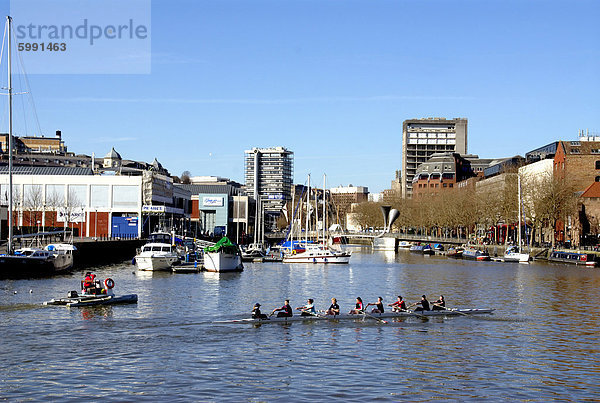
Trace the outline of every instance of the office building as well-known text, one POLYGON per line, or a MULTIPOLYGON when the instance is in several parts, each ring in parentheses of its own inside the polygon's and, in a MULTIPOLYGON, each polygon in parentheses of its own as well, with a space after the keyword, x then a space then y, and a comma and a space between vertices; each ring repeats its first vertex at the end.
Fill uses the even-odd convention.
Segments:
POLYGON ((447 152, 463 154, 467 154, 467 119, 459 118, 448 120, 444 118, 424 118, 422 119, 412 119, 403 121, 403 139, 402 170, 403 174, 402 193, 403 198, 411 197, 413 189, 413 179, 417 172, 418 166, 426 161, 435 153, 442 153, 447 152))
POLYGON ((247 194, 256 200, 260 199, 262 208, 268 214, 278 215, 284 207, 287 201, 291 200, 291 195, 293 179, 293 152, 283 147, 275 147, 273 148, 254 148, 245 151, 245 185, 247 194))

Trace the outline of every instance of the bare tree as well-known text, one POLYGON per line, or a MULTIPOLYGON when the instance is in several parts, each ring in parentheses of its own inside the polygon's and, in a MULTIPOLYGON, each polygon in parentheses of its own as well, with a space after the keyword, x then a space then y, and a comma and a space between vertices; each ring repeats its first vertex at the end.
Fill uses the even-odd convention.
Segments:
POLYGON ((191 172, 187 170, 184 170, 180 177, 181 183, 186 184, 190 184, 191 182, 191 172))
POLYGON ((25 188, 23 200, 23 208, 24 212, 27 212, 27 222, 30 227, 35 227, 41 221, 44 207, 43 192, 42 185, 25 185, 25 188))

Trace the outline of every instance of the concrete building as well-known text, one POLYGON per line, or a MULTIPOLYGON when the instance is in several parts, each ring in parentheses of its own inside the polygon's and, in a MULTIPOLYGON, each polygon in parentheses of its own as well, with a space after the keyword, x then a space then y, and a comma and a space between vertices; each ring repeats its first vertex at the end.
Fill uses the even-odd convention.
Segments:
POLYGON ((418 166, 428 160, 431 155, 442 152, 453 152, 461 154, 467 154, 467 119, 459 118, 448 120, 444 118, 425 118, 421 119, 412 119, 403 121, 403 134, 402 167, 403 177, 402 198, 412 197, 413 185, 413 179, 416 174, 418 166))
POLYGON ((254 148, 245 151, 245 185, 247 195, 257 200, 259 196, 266 214, 270 213, 278 216, 286 204, 291 198, 293 179, 293 152, 283 147, 276 147, 272 148, 254 148))
POLYGON ((221 183, 217 184, 175 184, 176 188, 183 189, 191 193, 191 211, 192 233, 199 235, 219 236, 226 235, 234 240, 248 233, 249 217, 253 205, 248 201, 248 196, 244 195, 239 187, 221 183))

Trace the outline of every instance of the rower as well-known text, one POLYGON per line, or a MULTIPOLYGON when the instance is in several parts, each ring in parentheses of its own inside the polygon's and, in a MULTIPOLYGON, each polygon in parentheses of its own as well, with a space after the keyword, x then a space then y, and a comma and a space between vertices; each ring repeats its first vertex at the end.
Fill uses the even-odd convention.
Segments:
POLYGON ((440 295, 439 299, 434 302, 433 301, 433 305, 432 310, 446 310, 445 305, 445 303, 443 295, 440 295))
POLYGON ((372 305, 376 307, 377 308, 372 309, 372 312, 370 313, 384 313, 384 306, 382 297, 378 297, 378 299, 376 303, 371 303, 367 304, 365 308, 372 305))
POLYGON ((388 304, 388 306, 391 306, 393 312, 398 312, 405 311, 407 310, 405 302, 403 300, 401 295, 398 295, 397 300, 397 301, 391 304, 388 304))
POLYGON ((327 315, 339 315, 340 313, 340 308, 337 302, 336 298, 332 298, 331 301, 332 303, 329 308, 326 312, 327 315))
POLYGON ((351 314, 363 314, 364 312, 364 307, 362 299, 359 297, 357 297, 356 300, 355 309, 352 310, 348 313, 351 314))
POLYGON ((278 312, 277 317, 292 317, 293 315, 293 311, 289 303, 289 299, 286 299, 284 304, 281 308, 277 308, 272 311, 271 315, 275 313, 276 312, 278 312))
POLYGON ((427 300, 425 295, 422 295, 421 301, 417 302, 414 304, 412 305, 421 305, 421 306, 416 308, 415 311, 430 311, 430 306, 428 300, 427 300))
POLYGON ((252 318, 254 319, 269 320, 269 319, 266 314, 262 314, 260 310, 260 306, 262 306, 258 303, 256 303, 253 308, 252 313, 252 318))
POLYGON ((314 300, 312 299, 307 299, 307 304, 301 307, 296 308, 297 310, 301 310, 301 316, 316 316, 316 311, 314 305, 314 300))

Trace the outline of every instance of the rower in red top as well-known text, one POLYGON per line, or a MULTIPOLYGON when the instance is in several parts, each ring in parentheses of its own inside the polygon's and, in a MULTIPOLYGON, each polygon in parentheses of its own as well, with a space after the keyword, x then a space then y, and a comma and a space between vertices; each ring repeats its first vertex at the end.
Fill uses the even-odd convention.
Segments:
POLYGON ((293 311, 289 303, 290 301, 286 299, 284 304, 281 308, 277 308, 272 311, 271 315, 272 315, 276 312, 278 312, 277 317, 292 317, 293 315, 293 311))
POLYGON ((356 300, 355 309, 352 310, 348 313, 353 314, 363 314, 364 312, 364 307, 362 299, 359 297, 357 297, 356 300))
POLYGON ((403 300, 401 295, 398 295, 397 300, 397 301, 391 304, 388 304, 388 306, 391 306, 393 312, 400 312, 405 311, 407 310, 405 302, 403 300))

